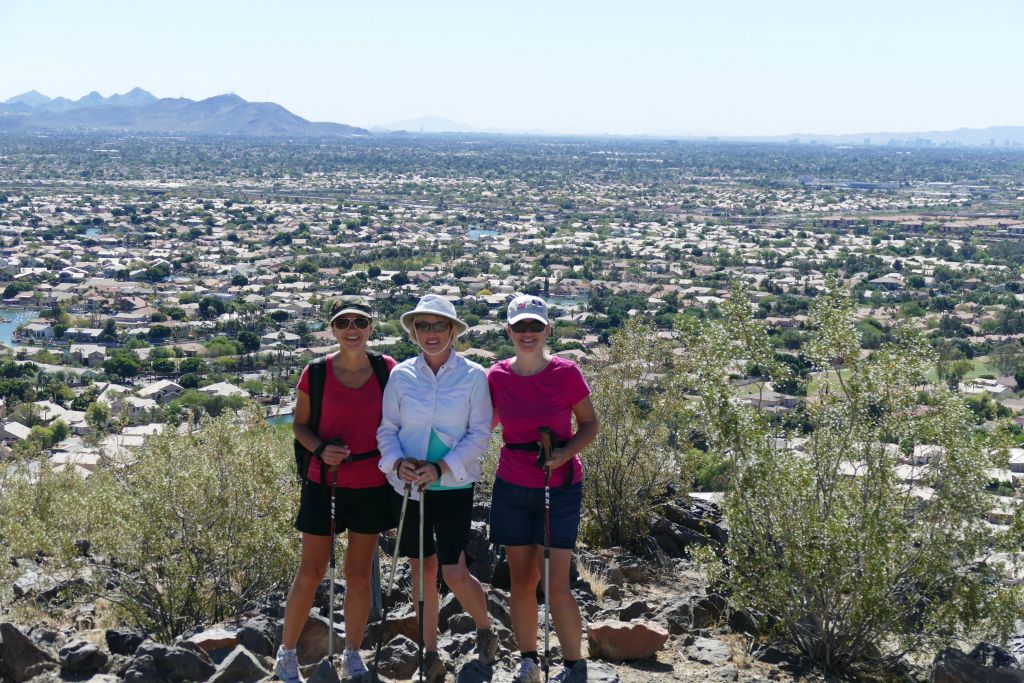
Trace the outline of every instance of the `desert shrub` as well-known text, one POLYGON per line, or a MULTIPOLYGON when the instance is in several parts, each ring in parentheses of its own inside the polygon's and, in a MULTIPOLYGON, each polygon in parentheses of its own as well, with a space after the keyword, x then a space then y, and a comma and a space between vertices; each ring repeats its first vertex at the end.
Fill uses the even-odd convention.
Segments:
POLYGON ((724 319, 699 325, 683 324, 683 380, 699 397, 693 412, 707 439, 709 452, 729 459, 734 470, 723 508, 731 529, 726 564, 718 567, 736 602, 774 623, 775 633, 831 673, 854 673, 886 664, 910 651, 926 654, 955 639, 1006 638, 1021 608, 1021 589, 1000 582, 996 551, 1021 548, 1021 519, 1006 531, 992 531, 984 519, 993 502, 986 490, 986 469, 994 464, 984 434, 974 430, 974 418, 962 399, 943 385, 933 389, 927 410, 918 410, 918 395, 935 357, 921 335, 913 329, 893 329, 892 338, 869 357, 863 357, 851 299, 833 282, 811 311, 804 352, 816 370, 837 372, 838 384, 824 387, 819 400, 805 406, 807 434, 787 433, 778 417, 739 400, 727 374, 738 359, 753 360, 772 378, 784 379, 789 369, 774 362, 762 325, 752 318, 745 290, 737 288, 723 307, 724 319), (908 480, 898 444, 908 449, 920 443, 939 446, 942 454, 908 480))
POLYGON ((590 366, 587 371, 592 400, 599 420, 598 436, 583 454, 586 479, 584 486, 582 536, 590 544, 603 547, 617 546, 638 547, 647 534, 650 509, 654 498, 665 490, 665 484, 689 480, 682 471, 686 446, 681 440, 679 417, 683 401, 673 380, 674 356, 666 343, 656 337, 651 327, 631 321, 611 336, 609 359, 597 367, 590 366))
POLYGON ((44 459, 33 477, 26 461, 5 464, 0 472, 0 553, 10 557, 46 553, 58 564, 75 564, 76 541, 88 540, 98 575, 94 590, 113 602, 121 619, 167 642, 197 624, 215 622, 235 615, 247 602, 287 588, 298 561, 298 542, 291 525, 298 496, 290 470, 290 441, 265 425, 260 409, 252 407, 241 413, 204 419, 199 430, 183 435, 170 431, 166 435, 150 437, 136 453, 94 473, 86 481, 70 474, 51 472, 44 459))

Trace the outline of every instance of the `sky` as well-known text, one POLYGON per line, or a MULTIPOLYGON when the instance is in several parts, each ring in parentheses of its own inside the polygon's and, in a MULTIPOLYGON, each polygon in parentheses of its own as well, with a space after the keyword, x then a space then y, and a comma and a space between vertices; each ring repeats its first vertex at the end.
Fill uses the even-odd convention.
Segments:
POLYGON ((428 115, 444 117, 475 128, 582 134, 651 135, 774 135, 946 130, 1024 124, 1024 51, 1020 47, 1024 3, 1019 0, 861 0, 857 3, 784 0, 519 0, 508 2, 430 0, 352 1, 176 0, 172 3, 117 0, 0 0, 0 101, 29 90, 75 99, 95 90, 106 96, 139 86, 159 97, 203 98, 231 91, 251 101, 273 101, 308 119, 371 127, 428 115))

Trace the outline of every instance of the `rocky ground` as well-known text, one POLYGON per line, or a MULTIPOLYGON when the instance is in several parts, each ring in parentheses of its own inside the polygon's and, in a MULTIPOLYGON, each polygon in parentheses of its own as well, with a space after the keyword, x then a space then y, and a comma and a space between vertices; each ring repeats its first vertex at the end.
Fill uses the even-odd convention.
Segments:
MULTIPOLYGON (((708 583, 687 558, 687 548, 697 544, 719 548, 728 537, 716 509, 708 503, 669 493, 653 518, 647 551, 640 556, 618 549, 596 552, 580 549, 572 584, 585 618, 589 680, 595 683, 703 681, 814 681, 826 679, 794 654, 759 642, 752 621, 709 588, 708 583)), ((66 681, 171 683, 208 680, 222 683, 270 679, 284 605, 280 595, 255 605, 230 622, 200 626, 171 644, 160 644, 135 631, 96 628, 95 605, 59 606, 60 584, 83 580, 77 576, 43 577, 39 569, 25 566, 16 592, 21 602, 45 603, 47 616, 40 624, 0 622, 0 681, 44 683, 66 681)), ((471 569, 487 586, 490 613, 502 647, 492 667, 473 661, 474 624, 450 593, 442 600, 440 644, 449 670, 447 680, 468 683, 509 681, 516 658, 508 610, 508 569, 502 554, 488 546, 484 521, 476 521, 468 554, 471 569)), ((416 617, 409 600, 411 581, 408 567, 400 565, 387 622, 370 624, 364 643, 364 660, 371 663, 378 638, 383 636, 379 679, 385 681, 415 680, 417 664, 416 617)), ((954 650, 944 652, 934 670, 909 668, 893 680, 952 682, 961 681, 1024 681, 1024 674, 1012 653, 985 645, 968 655, 954 650)), ((306 676, 317 683, 335 680, 334 672, 319 665, 327 654, 331 629, 328 622, 328 584, 323 583, 301 638, 298 655, 306 676)), ((343 647, 344 622, 334 627, 336 653, 343 647)), ((4 607, 5 618, 26 612, 17 603, 4 607)), ((343 596, 345 586, 339 581, 336 591, 343 596)), ((553 636, 553 649, 557 659, 557 638, 553 636)), ((476 518, 486 519, 483 507, 476 518)))

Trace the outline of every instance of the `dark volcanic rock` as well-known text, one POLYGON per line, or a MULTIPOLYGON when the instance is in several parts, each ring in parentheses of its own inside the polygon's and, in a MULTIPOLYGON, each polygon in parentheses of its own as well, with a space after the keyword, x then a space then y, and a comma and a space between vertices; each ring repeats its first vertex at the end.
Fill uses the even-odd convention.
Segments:
POLYGON ((381 654, 380 673, 388 678, 409 679, 418 668, 418 651, 417 642, 400 634, 386 644, 382 649, 381 654))
POLYGON ((932 683, 1019 683, 1024 682, 1024 671, 1014 669, 986 667, 971 657, 954 648, 946 648, 939 653, 934 662, 934 668, 932 674, 932 683))
POLYGON ((112 654, 129 655, 133 655, 138 647, 146 638, 145 634, 138 632, 112 629, 108 629, 105 633, 105 637, 108 648, 112 654))
POLYGON ((89 673, 97 671, 105 666, 109 660, 108 655, 93 644, 80 640, 68 644, 59 651, 60 664, 63 671, 69 673, 89 673))
POLYGON ((241 646, 237 646, 225 659, 219 669, 210 680, 213 683, 253 683, 270 675, 270 672, 266 670, 253 654, 241 646))
POLYGON ((6 623, 0 623, 0 674, 16 683, 21 683, 47 671, 53 671, 59 668, 59 664, 51 654, 12 624, 6 623))

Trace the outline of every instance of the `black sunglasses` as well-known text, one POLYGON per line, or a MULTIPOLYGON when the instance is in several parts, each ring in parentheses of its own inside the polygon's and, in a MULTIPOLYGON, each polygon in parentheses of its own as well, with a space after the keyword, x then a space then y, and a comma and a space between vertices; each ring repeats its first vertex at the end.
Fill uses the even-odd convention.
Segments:
POLYGON ((370 322, 367 318, 359 317, 357 318, 336 318, 333 322, 334 326, 339 329, 348 329, 351 325, 358 329, 365 329, 369 326, 370 322))
POLYGON ((414 324, 416 331, 423 332, 434 332, 439 333, 447 331, 451 328, 451 322, 437 322, 431 323, 423 321, 416 321, 414 324))
POLYGON ((522 333, 527 332, 538 333, 544 331, 547 325, 541 321, 532 319, 527 320, 521 320, 509 326, 514 333, 522 333))

